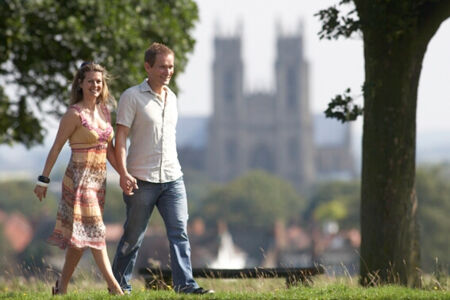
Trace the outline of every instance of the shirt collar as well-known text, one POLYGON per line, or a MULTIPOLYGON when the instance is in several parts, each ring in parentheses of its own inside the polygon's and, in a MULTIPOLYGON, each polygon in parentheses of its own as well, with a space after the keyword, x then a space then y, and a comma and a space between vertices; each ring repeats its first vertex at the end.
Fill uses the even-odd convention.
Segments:
MULTIPOLYGON (((141 92, 149 92, 155 95, 157 95, 151 88, 147 81, 147 79, 145 79, 139 86, 140 93, 141 92)), ((167 86, 163 86, 163 90, 164 88, 166 92, 168 92, 168 88, 167 86)))

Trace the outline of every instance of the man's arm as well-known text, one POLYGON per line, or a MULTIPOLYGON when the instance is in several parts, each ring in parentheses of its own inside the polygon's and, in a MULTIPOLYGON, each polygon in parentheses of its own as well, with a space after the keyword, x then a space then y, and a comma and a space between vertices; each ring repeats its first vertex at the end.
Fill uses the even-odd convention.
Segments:
POLYGON ((129 128, 123 125, 117 124, 116 136, 115 141, 115 154, 117 170, 120 175, 120 186, 125 194, 129 195, 133 195, 133 189, 138 189, 137 180, 132 176, 128 172, 126 166, 126 140, 129 132, 129 128))

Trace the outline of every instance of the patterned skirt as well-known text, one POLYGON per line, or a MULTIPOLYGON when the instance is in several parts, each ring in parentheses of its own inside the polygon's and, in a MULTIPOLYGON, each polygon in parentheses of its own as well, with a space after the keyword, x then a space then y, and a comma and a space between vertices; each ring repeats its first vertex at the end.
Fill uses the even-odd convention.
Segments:
POLYGON ((84 248, 89 247, 97 249, 102 249, 106 246, 105 239, 105 227, 102 216, 105 199, 106 177, 106 145, 100 145, 96 147, 84 149, 72 149, 72 153, 70 161, 63 178, 62 187, 62 195, 59 203, 55 228, 51 236, 49 237, 48 242, 63 249, 67 247, 80 248, 84 248))

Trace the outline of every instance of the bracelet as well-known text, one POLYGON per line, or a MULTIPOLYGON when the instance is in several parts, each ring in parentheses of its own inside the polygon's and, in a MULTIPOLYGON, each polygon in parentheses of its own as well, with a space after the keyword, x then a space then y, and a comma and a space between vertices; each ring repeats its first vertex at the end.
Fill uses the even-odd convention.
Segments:
POLYGON ((49 182, 50 184, 50 178, 42 175, 41 175, 39 176, 38 177, 38 181, 44 183, 48 184, 49 182))
POLYGON ((36 185, 47 188, 49 184, 48 183, 40 182, 42 181, 38 181, 37 180, 36 185))

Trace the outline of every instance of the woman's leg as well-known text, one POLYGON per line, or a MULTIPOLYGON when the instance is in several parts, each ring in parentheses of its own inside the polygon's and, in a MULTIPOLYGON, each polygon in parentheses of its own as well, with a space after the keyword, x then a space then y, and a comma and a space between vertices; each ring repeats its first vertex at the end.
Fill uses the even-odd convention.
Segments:
POLYGON ((65 261, 64 264, 61 275, 58 281, 58 286, 56 287, 59 291, 59 293, 64 294, 67 292, 67 287, 71 277, 83 253, 83 249, 73 248, 68 247, 66 251, 65 261))
POLYGON ((103 276, 107 283, 108 287, 108 288, 112 293, 116 294, 123 295, 123 294, 122 290, 119 284, 115 278, 113 274, 110 262, 107 253, 106 247, 102 249, 101 250, 92 248, 91 249, 94 259, 103 276))

